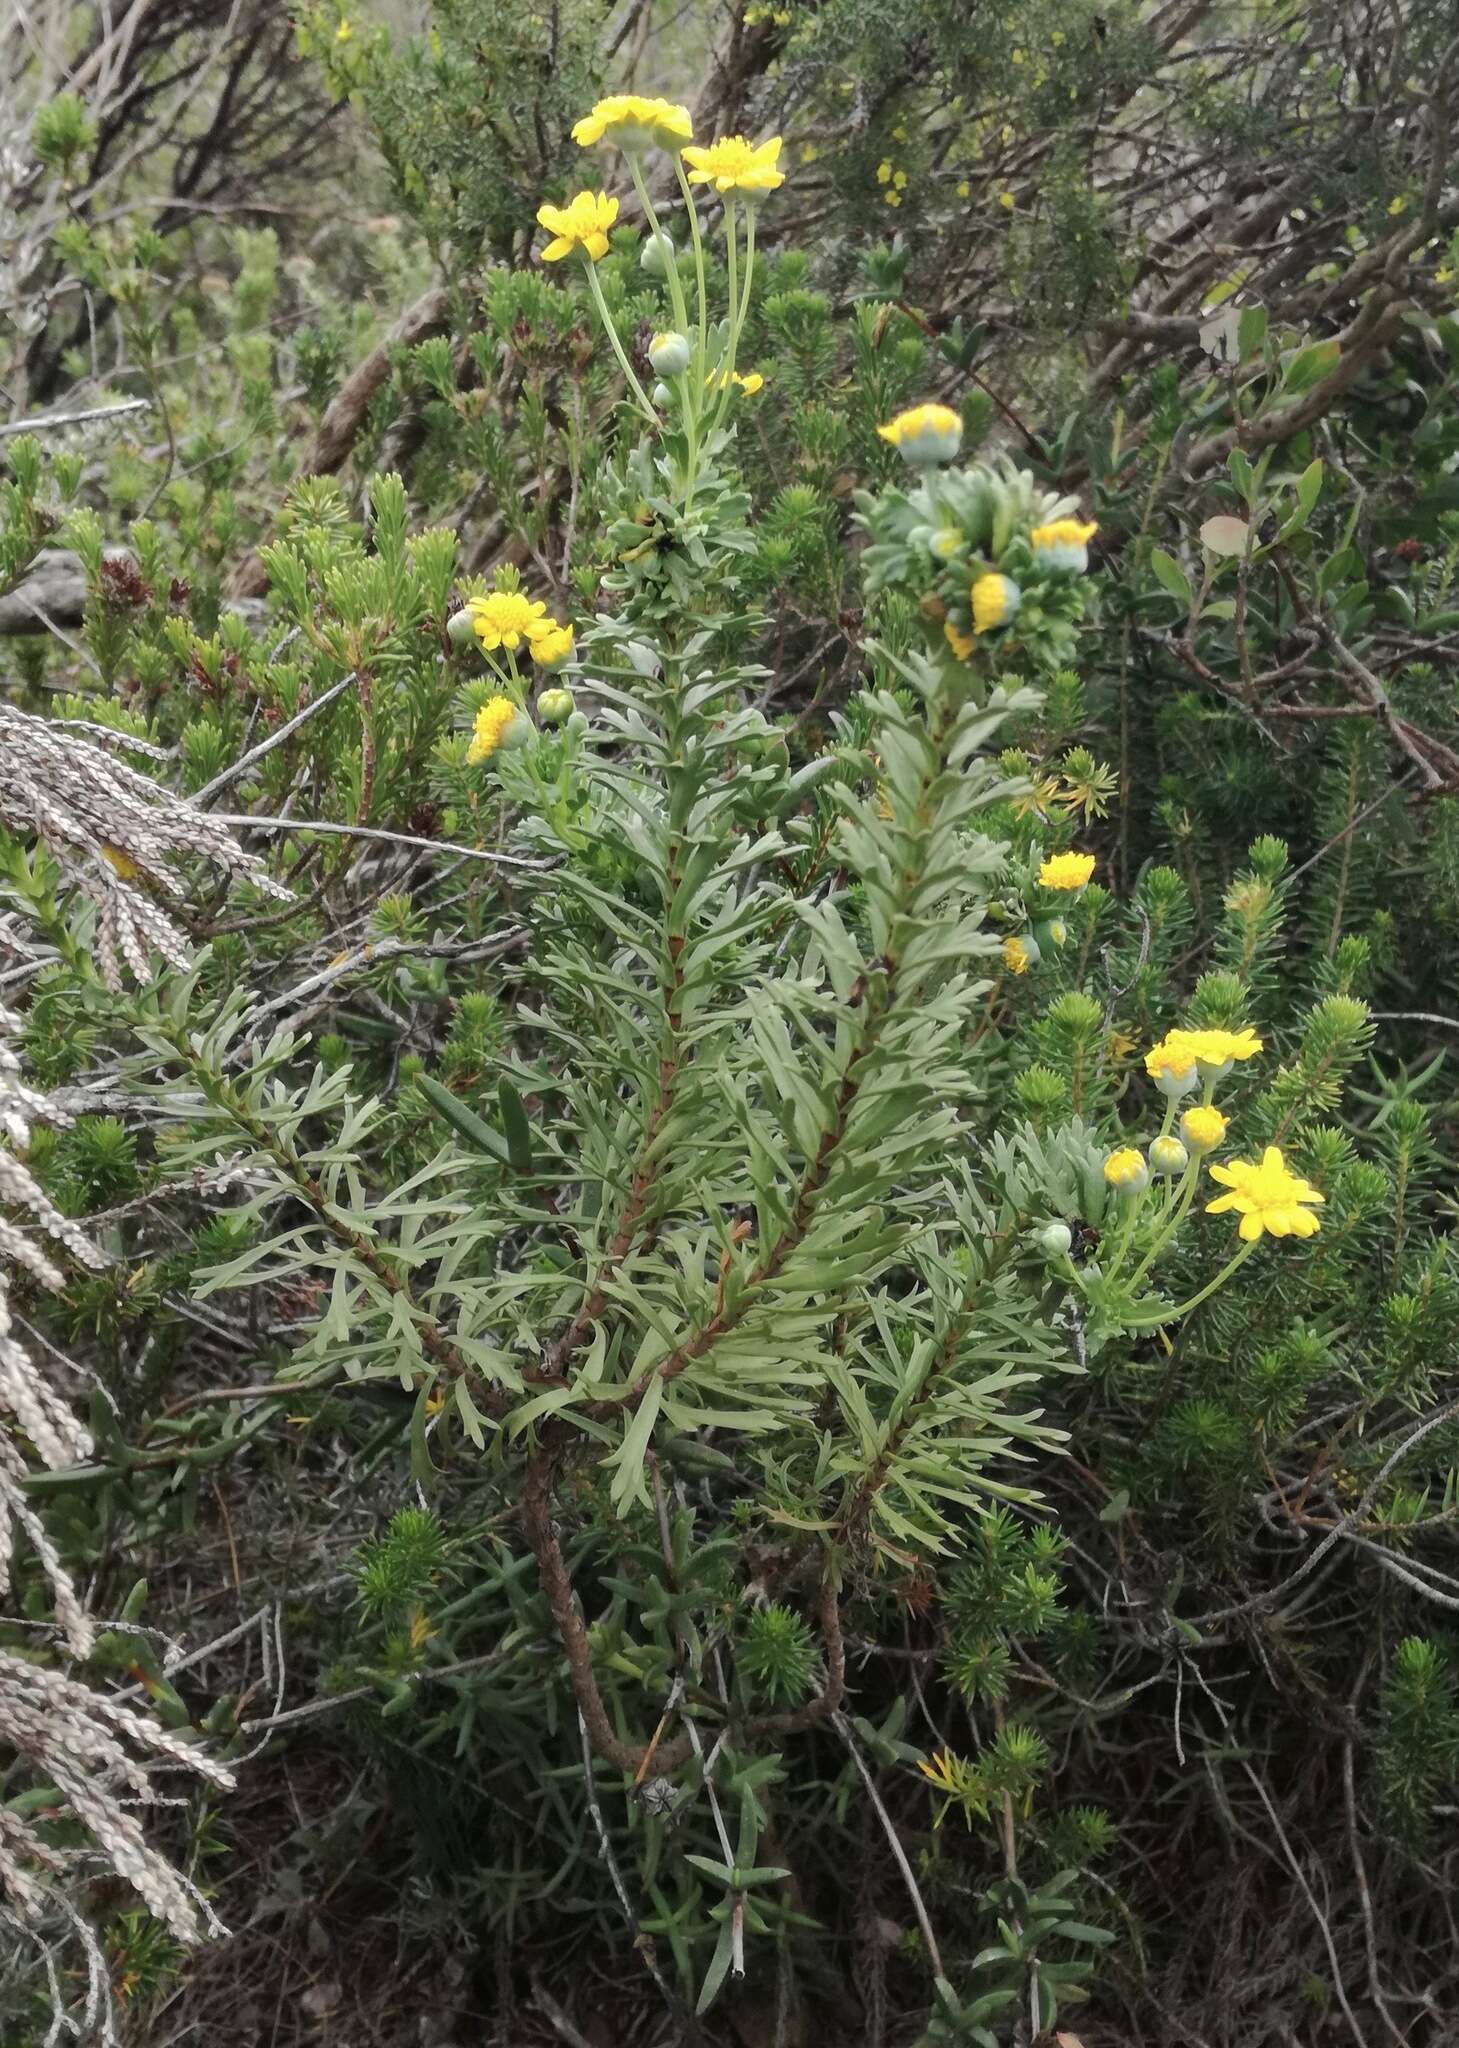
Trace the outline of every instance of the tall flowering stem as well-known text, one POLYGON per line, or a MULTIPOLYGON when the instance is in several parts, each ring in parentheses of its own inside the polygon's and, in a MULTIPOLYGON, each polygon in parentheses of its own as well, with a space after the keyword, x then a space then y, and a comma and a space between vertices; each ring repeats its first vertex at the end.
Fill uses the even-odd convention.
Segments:
MULTIPOLYGON (((661 247, 665 241, 658 217, 644 181, 637 152, 627 152, 627 160, 631 179, 651 234, 660 240, 661 247)), ((668 287, 676 325, 680 331, 687 331, 688 323, 687 308, 675 261, 670 257, 665 260, 665 279, 668 287)))
POLYGON ((590 260, 586 267, 591 292, 607 337, 638 405, 650 425, 658 426, 658 417, 634 370, 621 341, 602 291, 595 267, 590 260))
POLYGON ((702 239, 696 204, 679 155, 675 151, 674 160, 676 174, 687 212, 694 258, 697 285, 698 317, 696 356, 690 373, 701 389, 706 366, 705 355, 707 328, 707 301, 706 274, 702 239))

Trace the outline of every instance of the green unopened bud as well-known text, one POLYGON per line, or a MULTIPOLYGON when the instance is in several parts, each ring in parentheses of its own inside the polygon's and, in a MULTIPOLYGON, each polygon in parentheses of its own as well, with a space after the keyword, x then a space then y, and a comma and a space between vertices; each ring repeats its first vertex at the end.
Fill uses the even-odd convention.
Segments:
POLYGON ((671 236, 663 229, 646 237, 640 253, 640 266, 649 276, 662 277, 676 260, 677 251, 671 236))
POLYGON ((963 536, 960 530, 954 527, 948 527, 935 530, 930 537, 929 548, 935 558, 944 562, 951 560, 958 552, 963 544, 963 536))
POLYGON ((476 644, 475 619, 469 608, 464 607, 450 616, 447 622, 447 634, 453 646, 461 648, 476 644))
POLYGON ((673 402, 675 394, 671 387, 660 380, 654 384, 651 390, 651 397, 654 404, 661 409, 667 409, 673 402))
POLYGON ((585 713, 576 708, 570 715, 567 722, 566 730, 569 735, 579 738, 586 734, 589 728, 589 721, 585 713))
POLYGON ((536 728, 531 718, 523 711, 519 710, 517 716, 507 725, 500 738, 499 747, 501 751, 513 751, 526 745, 536 734, 536 728))
POLYGON ((1050 950, 1056 950, 1066 944, 1068 935, 1067 925, 1064 920, 1055 918, 1045 921, 1035 927, 1035 937, 1040 947, 1050 950))
POLYGON ((1039 1234, 1038 1241, 1041 1248, 1050 1259, 1056 1260, 1069 1254, 1073 1240, 1072 1232, 1067 1224, 1060 1221, 1050 1222, 1039 1234))
POLYGON ((687 369, 691 356, 691 348, 687 337, 679 333, 670 331, 655 334, 648 345, 648 359, 656 374, 663 378, 677 376, 687 369))
POLYGON ((541 692, 537 700, 537 714, 544 725, 555 726, 563 724, 571 715, 575 707, 575 701, 571 691, 563 687, 554 687, 541 692))
POLYGON ((1186 1146, 1176 1136, 1156 1136, 1147 1149, 1150 1167, 1158 1175, 1172 1177, 1183 1173, 1190 1161, 1186 1146))

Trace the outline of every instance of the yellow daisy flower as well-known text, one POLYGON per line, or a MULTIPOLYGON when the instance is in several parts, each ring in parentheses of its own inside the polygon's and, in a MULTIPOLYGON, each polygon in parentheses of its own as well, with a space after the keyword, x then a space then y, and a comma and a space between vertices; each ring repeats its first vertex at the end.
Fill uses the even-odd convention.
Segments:
POLYGON ((1043 861, 1039 869, 1038 880, 1041 886, 1055 891, 1075 891, 1084 888, 1092 876, 1096 865, 1094 856, 1086 853, 1069 851, 1053 855, 1043 861))
POLYGON ((565 625, 549 619, 542 622, 549 629, 530 637, 530 651, 533 661, 544 668, 554 668, 566 661, 573 651, 574 633, 571 625, 565 625))
POLYGON ((657 97, 651 98, 634 95, 611 95, 597 102, 587 115, 574 124, 571 135, 580 146, 589 147, 605 141, 630 152, 653 146, 677 149, 692 139, 692 121, 688 108, 657 97))
POLYGON ((1287 1168, 1280 1148, 1268 1145, 1259 1164, 1239 1159, 1210 1169, 1212 1178, 1230 1191, 1207 1205, 1208 1215, 1234 1211, 1240 1214, 1239 1236, 1252 1243, 1264 1235, 1310 1237, 1320 1229, 1319 1219, 1311 1212, 1311 1205, 1323 1205, 1325 1196, 1287 1168))
POLYGON ((469 606, 479 641, 488 652, 501 648, 513 653, 524 641, 530 642, 556 626, 556 622, 547 619, 545 602, 529 600, 524 593, 499 591, 471 601, 469 606))
POLYGON ((609 250, 609 231, 618 219, 619 201, 603 191, 584 190, 576 195, 565 208, 546 203, 539 207, 536 218, 553 238, 542 252, 542 261, 558 261, 580 249, 595 263, 609 250))
POLYGON ((741 136, 723 137, 706 146, 688 146, 683 149, 684 160, 690 165, 689 180, 690 184, 711 185, 719 192, 739 191, 753 195, 773 190, 783 183, 785 174, 777 168, 782 142, 780 137, 772 137, 756 146, 741 136))
POLYGON ((1001 950, 1003 961, 1008 971, 1016 976, 1025 975, 1031 963, 1032 949, 1028 941, 1015 935, 1003 939, 1001 950))
POLYGON ((467 755, 467 762, 474 764, 486 760, 500 748, 507 730, 518 716, 518 706, 508 697, 498 695, 493 697, 477 712, 473 729, 473 736, 467 755))

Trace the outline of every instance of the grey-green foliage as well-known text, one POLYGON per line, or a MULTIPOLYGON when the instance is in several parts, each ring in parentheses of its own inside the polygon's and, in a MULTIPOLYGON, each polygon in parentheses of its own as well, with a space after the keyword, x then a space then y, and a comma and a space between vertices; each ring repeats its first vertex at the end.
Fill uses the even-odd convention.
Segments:
POLYGON ((781 756, 739 766, 765 732, 759 713, 728 705, 733 685, 700 644, 650 660, 607 624, 590 647, 604 706, 577 816, 592 858, 567 861, 533 907, 531 968, 542 1002, 520 1012, 502 1102, 533 1105, 513 1160, 481 1186, 482 1158, 453 1144, 398 1187, 367 1188, 357 1163, 379 1109, 352 1096, 348 1068, 318 1069, 302 1088, 282 1078, 298 1049, 286 1034, 240 1061, 250 1002, 236 995, 206 1034, 183 1032, 185 989, 142 1032, 151 1054, 188 1065, 200 1091, 180 1165, 244 1138, 258 1185, 243 1213, 261 1219, 287 1202, 290 1220, 210 1272, 205 1289, 238 1288, 304 1270, 328 1273, 328 1303, 291 1360, 291 1377, 340 1369, 449 1393, 454 1420, 480 1445, 487 1426, 580 1428, 609 1469, 617 1508, 648 1500, 646 1454, 655 1439, 721 1427, 761 1443, 765 1483, 778 1502, 841 1512, 851 1532, 939 1548, 953 1507, 1005 1488, 983 1468, 1014 1442, 1050 1443, 1018 1390, 1067 1359, 1016 1259, 1023 1208, 981 1192, 960 1119, 975 1089, 964 1047, 989 986, 981 964, 998 946, 982 923, 1004 850, 977 830, 981 813, 1011 789, 989 751, 1005 717, 1032 702, 1028 692, 996 690, 986 700, 920 659, 869 700, 877 772, 848 744, 833 765, 838 879, 804 894, 786 883, 787 862, 810 833, 781 756))

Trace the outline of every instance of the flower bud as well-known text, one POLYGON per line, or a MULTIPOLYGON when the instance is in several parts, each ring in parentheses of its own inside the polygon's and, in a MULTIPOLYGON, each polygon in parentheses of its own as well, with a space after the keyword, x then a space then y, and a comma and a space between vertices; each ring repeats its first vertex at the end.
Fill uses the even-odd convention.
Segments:
POLYGON ((563 687, 553 687, 540 692, 537 701, 537 714, 544 725, 555 726, 563 724, 575 710, 575 701, 571 691, 563 687))
POLYGON ((946 527, 932 531, 928 542, 929 550, 938 561, 947 562, 955 556, 963 545, 963 535, 957 527, 946 527))
POLYGON ((1149 1185, 1149 1171, 1145 1158, 1135 1148, 1123 1147, 1109 1154, 1104 1162, 1103 1173, 1106 1182, 1117 1194, 1133 1197, 1143 1192, 1149 1185))
POLYGON ((1200 1156, 1213 1150, 1223 1141, 1229 1119, 1211 1105, 1198 1105, 1185 1112, 1180 1121, 1181 1133, 1191 1151, 1200 1156))
POLYGON ((1060 1221, 1050 1222, 1039 1234, 1038 1243, 1045 1254, 1052 1260, 1067 1256, 1072 1248, 1073 1236, 1068 1225, 1060 1221))
POLYGON ((1055 918, 1039 924, 1035 928, 1035 937, 1040 947, 1052 950, 1062 947, 1067 941, 1068 934, 1065 920, 1055 918))
POLYGON ((675 395, 671 387, 660 380, 653 385, 650 395, 654 405, 662 409, 667 409, 672 403, 675 395))
POLYGON ((469 607, 464 607, 451 615, 447 622, 446 631, 451 644, 458 649, 476 644, 475 619, 469 607))
POLYGON ((1006 970, 1016 976, 1023 975, 1040 961, 1040 950, 1035 940, 1030 935, 1011 935, 1002 941, 1001 954, 1006 970))
POLYGON ((648 346, 648 359, 657 375, 663 378, 677 376, 687 369, 692 354, 689 340, 682 334, 673 331, 654 334, 648 346))
POLYGON ((643 243, 640 254, 640 266, 647 275, 661 278, 676 261, 677 251, 671 236, 661 229, 655 233, 650 233, 643 243))
POLYGON ((1167 1135, 1155 1137, 1148 1149, 1149 1165, 1156 1174, 1167 1177, 1178 1175, 1184 1172, 1189 1162, 1189 1155, 1185 1146, 1177 1137, 1167 1135))
POLYGON ((536 728, 531 719, 524 711, 519 710, 517 716, 507 725, 500 738, 499 744, 501 751, 513 751, 527 744, 536 734, 536 728))

